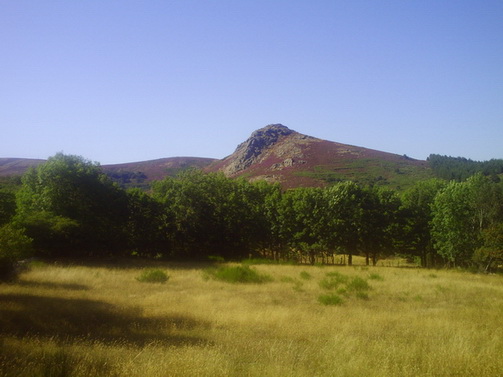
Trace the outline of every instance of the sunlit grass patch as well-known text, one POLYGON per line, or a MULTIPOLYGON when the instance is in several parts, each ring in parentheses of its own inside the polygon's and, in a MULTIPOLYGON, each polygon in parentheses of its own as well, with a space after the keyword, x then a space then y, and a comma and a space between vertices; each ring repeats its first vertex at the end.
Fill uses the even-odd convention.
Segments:
MULTIPOLYGON (((275 278, 269 284, 227 284, 213 279, 205 281, 201 277, 208 265, 158 262, 148 264, 148 268, 157 268, 169 274, 169 289, 160 284, 139 284, 135 280, 141 265, 115 267, 67 266, 52 264, 42 269, 32 269, 22 274, 18 282, 0 285, 0 377, 44 376, 157 377, 291 376, 300 377, 320 376, 376 376, 397 377, 428 376, 491 377, 500 375, 503 368, 503 335, 501 329, 501 313, 503 309, 503 276, 470 274, 456 271, 407 269, 377 267, 364 270, 335 266, 322 268, 307 266, 259 265, 250 269, 275 278), (324 289, 318 284, 325 279, 343 280, 336 288, 324 289), (384 280, 371 279, 369 273, 378 273, 384 280), (431 271, 438 276, 434 279, 426 277, 431 271), (312 278, 304 280, 302 271, 312 278)), ((238 264, 218 264, 213 267, 234 267, 238 264)))

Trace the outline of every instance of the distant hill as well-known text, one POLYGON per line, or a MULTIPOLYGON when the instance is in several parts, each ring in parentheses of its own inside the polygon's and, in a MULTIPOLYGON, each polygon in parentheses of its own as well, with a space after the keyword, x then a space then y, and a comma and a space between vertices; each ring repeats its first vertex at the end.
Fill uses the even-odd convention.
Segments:
POLYGON ((171 157, 147 161, 109 165, 102 165, 103 171, 113 179, 124 186, 140 186, 144 183, 149 183, 156 180, 160 180, 168 176, 174 176, 179 172, 189 168, 202 169, 206 167, 216 160, 210 158, 188 157, 171 157))
MULTIPOLYGON (((194 157, 172 157, 146 161, 118 164, 102 165, 103 171, 113 179, 124 186, 142 186, 142 184, 147 184, 153 181, 162 179, 167 176, 174 176, 180 171, 190 168, 202 169, 215 161, 215 159, 194 157)), ((35 167, 47 161, 45 160, 40 160, 17 158, 0 158, 0 177, 21 175, 30 167, 35 167)))
POLYGON ((34 167, 39 165, 45 162, 45 160, 39 159, 10 158, 0 158, 0 176, 10 176, 21 175, 30 167, 34 167))
MULTIPOLYGON (((227 177, 244 177, 251 180, 263 179, 272 182, 278 182, 285 188, 329 185, 338 181, 351 180, 364 184, 374 184, 383 185, 393 188, 404 188, 419 180, 430 178, 434 175, 427 161, 416 160, 405 156, 324 140, 296 132, 281 124, 272 124, 255 131, 247 140, 240 144, 232 154, 221 160, 193 157, 175 157, 139 162, 109 165, 102 165, 104 172, 122 185, 128 187, 134 186, 143 187, 153 181, 162 179, 167 176, 172 176, 184 169, 195 168, 210 172, 222 171, 227 177)), ((20 175, 30 166, 37 166, 45 160, 0 158, 0 176, 20 175)))
POLYGON ((419 180, 433 177, 432 173, 426 161, 417 160, 404 156, 379 151, 320 139, 298 133, 280 124, 272 124, 256 131, 244 142, 239 145, 233 154, 221 160, 213 162, 205 171, 221 171, 230 177, 244 177, 254 180, 262 179, 272 182, 280 182, 284 188, 288 188, 304 186, 324 186, 340 181, 351 180, 366 184, 375 184, 386 185, 393 188, 403 188, 419 180))

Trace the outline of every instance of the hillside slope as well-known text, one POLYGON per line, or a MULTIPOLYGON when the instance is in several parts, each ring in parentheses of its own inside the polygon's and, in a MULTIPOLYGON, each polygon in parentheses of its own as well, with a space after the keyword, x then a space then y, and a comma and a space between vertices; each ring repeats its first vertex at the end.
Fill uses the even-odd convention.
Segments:
MULTIPOLYGON (((172 157, 146 161, 118 164, 102 165, 103 171, 121 184, 129 184, 146 183, 162 179, 167 176, 172 176, 182 170, 190 168, 202 169, 215 161, 215 159, 194 157, 172 157)), ((21 175, 30 167, 35 167, 45 162, 46 160, 25 159, 21 158, 0 158, 0 176, 12 176, 21 175)))
POLYGON ((216 159, 193 157, 172 157, 154 160, 121 164, 107 165, 102 166, 104 172, 115 180, 124 185, 133 184, 140 184, 144 182, 151 182, 157 180, 161 180, 167 176, 174 176, 180 171, 191 168, 201 169, 211 164, 216 159))
POLYGON ((35 167, 45 162, 45 160, 39 159, 12 158, 0 158, 0 176, 11 176, 22 175, 30 167, 35 167))
POLYGON ((421 179, 431 178, 432 174, 426 161, 415 160, 407 157, 394 154, 320 139, 298 133, 280 124, 272 124, 256 131, 244 142, 239 145, 233 154, 210 165, 205 171, 222 171, 227 177, 245 177, 252 180, 264 179, 270 182, 279 182, 284 188, 315 186, 325 186, 338 181, 351 180, 366 184, 370 183, 383 185, 387 185, 393 188, 403 188, 421 179))

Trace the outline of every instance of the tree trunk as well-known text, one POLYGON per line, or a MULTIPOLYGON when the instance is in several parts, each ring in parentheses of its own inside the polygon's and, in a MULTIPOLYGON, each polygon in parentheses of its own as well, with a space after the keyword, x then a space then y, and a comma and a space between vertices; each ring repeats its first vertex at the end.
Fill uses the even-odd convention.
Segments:
POLYGON ((485 269, 486 274, 488 272, 490 268, 494 258, 492 257, 490 257, 489 261, 485 269))
POLYGON ((373 266, 376 266, 378 258, 377 257, 377 253, 373 253, 372 258, 372 262, 373 266))

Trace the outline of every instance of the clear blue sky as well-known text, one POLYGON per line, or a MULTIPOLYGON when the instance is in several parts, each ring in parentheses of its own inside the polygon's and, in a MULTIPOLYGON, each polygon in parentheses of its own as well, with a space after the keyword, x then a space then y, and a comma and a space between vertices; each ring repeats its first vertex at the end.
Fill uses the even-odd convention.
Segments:
POLYGON ((425 159, 431 152, 480 160, 503 157, 503 0, 398 0, 394 1, 280 0, 0 0, 0 157, 46 158, 60 151, 107 164, 179 156, 224 158, 255 130, 272 123, 281 123, 299 132, 324 139, 425 159))

